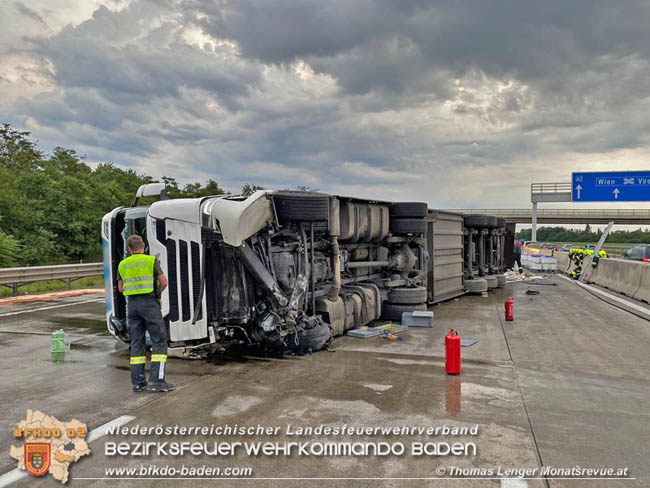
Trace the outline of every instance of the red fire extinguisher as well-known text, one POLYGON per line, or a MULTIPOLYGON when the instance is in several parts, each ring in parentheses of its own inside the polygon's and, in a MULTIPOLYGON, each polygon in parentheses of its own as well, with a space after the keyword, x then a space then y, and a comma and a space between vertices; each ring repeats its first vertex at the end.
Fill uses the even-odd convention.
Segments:
POLYGON ((460 374, 461 370, 461 340, 456 330, 450 329, 448 333, 445 337, 446 355, 446 370, 447 374, 454 375, 460 374))
POLYGON ((514 302, 512 296, 505 301, 505 320, 508 321, 513 321, 514 319, 514 302))

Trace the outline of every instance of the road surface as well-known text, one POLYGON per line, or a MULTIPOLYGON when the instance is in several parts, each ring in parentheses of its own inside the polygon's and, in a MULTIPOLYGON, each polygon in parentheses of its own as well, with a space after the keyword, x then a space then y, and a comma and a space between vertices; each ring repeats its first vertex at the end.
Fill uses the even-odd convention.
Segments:
MULTIPOLYGON (((650 486, 650 353, 650 322, 611 306, 567 280, 551 276, 545 285, 512 284, 485 297, 467 296, 433 307, 436 323, 434 329, 412 329, 402 334, 404 341, 391 342, 381 339, 336 338, 330 350, 307 356, 264 361, 250 359, 207 361, 169 360, 167 377, 178 389, 169 394, 134 394, 129 387, 128 351, 104 333, 104 307, 101 299, 82 297, 1 307, 0 312, 0 379, 3 413, 0 420, 0 473, 11 473, 16 463, 9 456, 12 432, 28 408, 41 410, 62 420, 80 419, 92 430, 126 415, 134 418, 127 425, 155 426, 162 425, 204 426, 217 425, 308 426, 326 425, 385 426, 420 425, 479 426, 479 434, 473 439, 479 448, 477 456, 299 457, 246 456, 205 458, 108 457, 104 452, 106 442, 152 440, 145 437, 105 436, 90 443, 93 454, 71 465, 69 486, 186 486, 211 483, 221 486, 306 487, 304 480, 277 478, 347 478, 316 482, 323 486, 524 486, 535 487, 650 486), (542 465, 558 467, 628 467, 631 480, 601 481, 544 479, 519 480, 499 475, 490 480, 402 480, 406 478, 436 478, 436 468, 455 466, 466 468, 538 468, 542 465), (105 468, 168 464, 176 466, 252 467, 252 476, 265 480, 172 481, 148 480, 105 480, 105 468), (457 377, 445 375, 443 338, 448 328, 458 328, 462 337, 479 339, 478 343, 463 350, 463 372, 457 377), (63 327, 73 341, 63 365, 50 361, 50 332, 63 327), (503 322, 503 301, 512 294, 515 300, 515 322, 503 322), (541 291, 539 295, 526 295, 528 288, 541 291), (369 478, 392 478, 383 482, 369 478)), ((52 477, 19 479, 13 486, 60 486, 52 477)), ((185 436, 184 441, 243 440, 233 437, 185 436)), ((253 437, 247 440, 304 440, 281 435, 276 437, 253 437)), ((391 440, 411 441, 406 436, 391 440)))

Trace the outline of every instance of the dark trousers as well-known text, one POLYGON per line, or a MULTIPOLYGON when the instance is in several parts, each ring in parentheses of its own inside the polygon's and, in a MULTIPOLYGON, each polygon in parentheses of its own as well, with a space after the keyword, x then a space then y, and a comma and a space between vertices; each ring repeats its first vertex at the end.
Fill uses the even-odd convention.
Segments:
POLYGON ((142 295, 131 295, 127 297, 127 321, 130 333, 131 345, 131 378, 132 384, 137 385, 145 382, 145 376, 146 342, 145 335, 148 331, 152 342, 152 359, 150 373, 150 382, 159 382, 165 380, 165 370, 167 355, 167 336, 160 308, 154 293, 142 295))
POLYGON ((514 259, 520 269, 522 267, 521 262, 521 254, 519 253, 515 254, 514 255, 514 259))

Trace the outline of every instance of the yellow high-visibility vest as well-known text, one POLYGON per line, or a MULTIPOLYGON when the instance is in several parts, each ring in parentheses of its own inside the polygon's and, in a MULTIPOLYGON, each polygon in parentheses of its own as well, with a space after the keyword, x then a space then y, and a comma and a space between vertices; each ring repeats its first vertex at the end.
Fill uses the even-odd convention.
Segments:
POLYGON ((155 257, 143 254, 134 254, 129 257, 121 261, 118 267, 120 276, 123 282, 123 294, 127 296, 131 295, 152 293, 154 290, 154 267, 155 257))

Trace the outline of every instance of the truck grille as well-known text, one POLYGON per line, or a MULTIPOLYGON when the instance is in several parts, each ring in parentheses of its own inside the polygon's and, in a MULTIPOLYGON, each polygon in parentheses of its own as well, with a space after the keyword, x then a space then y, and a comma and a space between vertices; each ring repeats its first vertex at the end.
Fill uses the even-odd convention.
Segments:
POLYGON ((166 239, 165 244, 167 251, 167 266, 169 286, 169 300, 170 304, 169 315, 169 320, 172 322, 178 321, 179 316, 177 286, 178 277, 177 279, 176 252, 176 241, 172 239, 166 239))
POLYGON ((188 249, 187 242, 183 240, 179 240, 179 253, 180 277, 181 293, 181 312, 183 321, 189 321, 191 316, 190 307, 189 280, 188 253, 188 249))
MULTIPOLYGON (((192 274, 193 310, 195 310, 199 299, 201 279, 201 255, 199 245, 197 242, 191 242, 190 245, 191 249, 192 269, 192 274)), ((198 313, 198 321, 202 318, 203 307, 200 305, 198 313)))

